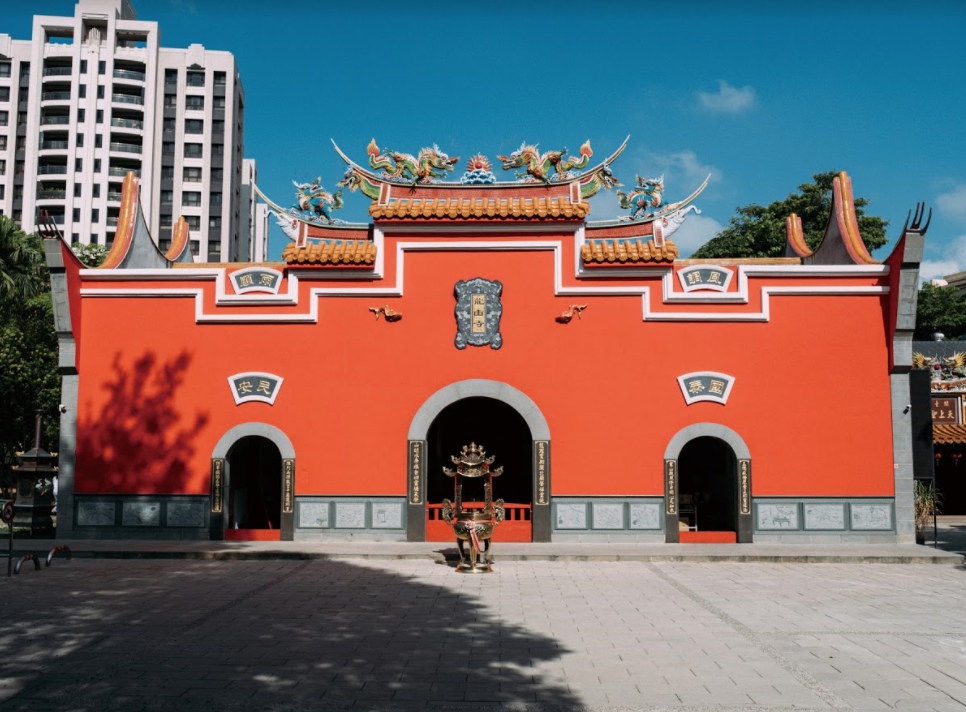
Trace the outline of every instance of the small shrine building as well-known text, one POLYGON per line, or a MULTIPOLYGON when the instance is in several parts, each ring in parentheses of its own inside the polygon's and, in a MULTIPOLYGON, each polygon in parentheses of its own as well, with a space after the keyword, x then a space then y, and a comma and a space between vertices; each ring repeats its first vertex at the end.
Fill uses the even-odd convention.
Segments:
POLYGON ((453 484, 442 472, 464 445, 477 442, 504 470, 492 487, 508 512, 493 541, 730 542, 911 542, 914 535, 909 376, 919 267, 925 230, 919 209, 883 262, 871 258, 860 237, 848 175, 836 177, 826 236, 813 252, 804 242, 799 218, 788 216, 786 256, 777 259, 681 260, 673 238, 705 186, 678 202, 665 201, 663 179, 641 179, 616 193, 626 219, 593 223, 588 199, 599 191, 622 188, 613 165, 624 146, 594 166, 589 141, 576 156, 526 145, 498 161, 518 177, 501 182, 484 156, 473 156, 457 181, 454 159, 435 147, 410 155, 380 149, 373 140, 364 166, 340 152, 348 168, 335 193, 318 182, 298 185, 297 206, 286 208, 264 196, 289 241, 279 263, 197 264, 190 257, 187 224, 178 222, 170 250, 159 252, 140 207, 136 176, 126 178, 116 239, 103 266, 87 270, 53 229, 45 242, 52 281, 63 378, 58 537, 452 541, 439 512, 453 484), (343 223, 333 214, 353 193, 371 201, 368 224, 343 223), (863 379, 843 371, 843 355, 862 365, 863 379))

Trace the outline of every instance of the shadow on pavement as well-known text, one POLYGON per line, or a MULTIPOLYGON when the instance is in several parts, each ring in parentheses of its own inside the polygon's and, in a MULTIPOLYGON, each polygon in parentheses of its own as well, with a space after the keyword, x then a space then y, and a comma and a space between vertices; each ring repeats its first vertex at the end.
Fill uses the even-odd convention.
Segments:
MULTIPOLYGON (((440 576, 438 567, 427 567, 419 579, 392 570, 392 564, 373 566, 337 561, 277 562, 179 562, 95 560, 71 563, 29 578, 5 579, 6 623, 0 629, 4 658, 0 675, 0 710, 58 709, 75 711, 200 709, 265 710, 339 709, 351 706, 382 710, 431 705, 436 708, 481 709, 489 702, 512 706, 547 705, 560 710, 584 709, 567 687, 543 681, 534 666, 553 662, 569 651, 538 631, 500 621, 483 601, 500 597, 499 572, 483 577, 440 576)), ((534 619, 538 620, 541 604, 533 600, 534 619)))

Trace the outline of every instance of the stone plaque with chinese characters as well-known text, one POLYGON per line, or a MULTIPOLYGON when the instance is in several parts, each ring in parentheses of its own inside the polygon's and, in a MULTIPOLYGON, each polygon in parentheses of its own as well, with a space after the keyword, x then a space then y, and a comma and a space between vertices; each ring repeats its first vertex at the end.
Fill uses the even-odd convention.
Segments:
POLYGON ((457 333, 454 343, 458 349, 465 349, 467 345, 480 346, 489 345, 493 350, 502 347, 503 339, 499 331, 503 308, 500 299, 502 292, 502 282, 477 278, 460 282, 455 285, 457 333))
POLYGON ((282 273, 278 270, 262 267, 254 267, 233 272, 230 276, 236 294, 244 294, 254 292, 277 294, 282 278, 282 273))
POLYGON ((932 400, 932 417, 933 423, 950 424, 959 424, 961 415, 961 403, 959 397, 948 397, 938 398, 934 397, 932 400))
POLYGON ((735 379, 729 375, 717 372, 693 372, 677 377, 678 381, 687 405, 703 401, 710 401, 724 405, 729 398, 735 379))
POLYGON ((729 268, 717 265, 694 265, 680 270, 677 274, 683 290, 687 292, 706 290, 718 291, 723 292, 727 290, 733 276, 733 271, 729 268))
POLYGON ((242 372, 229 377, 228 381, 236 406, 244 403, 254 401, 267 403, 271 405, 274 403, 282 384, 283 378, 277 375, 265 372, 242 372))

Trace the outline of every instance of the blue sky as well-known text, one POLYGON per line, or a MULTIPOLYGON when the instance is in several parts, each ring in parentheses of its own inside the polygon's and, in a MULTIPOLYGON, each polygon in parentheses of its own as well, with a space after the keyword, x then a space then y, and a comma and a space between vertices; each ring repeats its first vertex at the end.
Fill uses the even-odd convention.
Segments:
MULTIPOLYGON (((890 244, 874 254, 885 259, 915 201, 924 199, 934 212, 922 275, 928 278, 966 268, 966 1, 919 2, 690 2, 682 9, 671 3, 491 0, 487 2, 370 1, 359 3, 223 0, 133 0, 140 19, 159 22, 164 46, 184 47, 194 42, 236 54, 246 94, 245 155, 257 159, 260 188, 283 205, 293 200, 291 180, 306 181, 319 176, 330 190, 345 170, 329 139, 361 163, 371 137, 382 147, 410 153, 435 142, 448 154, 461 156, 457 178, 467 157, 479 152, 491 158, 517 148, 522 141, 538 142, 543 150, 565 146, 575 151, 589 137, 597 160, 606 157, 629 133, 630 145, 613 169, 626 186, 638 175, 665 175, 665 200, 687 197, 710 172, 713 180, 698 202, 703 214, 691 217, 674 237, 685 255, 714 235, 740 205, 781 199, 821 170, 848 170, 856 195, 871 199, 868 211, 889 220, 890 244)), ((73 15, 73 0, 4 1, 0 32, 27 39, 32 14, 73 15)), ((358 192, 347 195, 342 219, 365 222, 368 200, 358 192)), ((620 214, 613 191, 592 199, 592 220, 620 214)), ((273 227, 270 254, 279 255, 286 239, 273 227)))

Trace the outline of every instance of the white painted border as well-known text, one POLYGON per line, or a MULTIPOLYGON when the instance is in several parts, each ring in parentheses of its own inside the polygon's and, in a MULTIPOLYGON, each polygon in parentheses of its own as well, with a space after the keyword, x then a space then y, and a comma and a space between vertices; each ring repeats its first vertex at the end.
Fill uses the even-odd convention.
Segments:
POLYGON ((227 378, 230 389, 236 406, 253 401, 262 402, 273 405, 281 389, 284 379, 277 375, 267 372, 240 372, 227 378), (234 379, 242 378, 245 377, 250 377, 254 378, 267 377, 277 381, 277 385, 271 398, 260 395, 240 395, 235 388, 234 379))
POLYGON ((678 382, 687 405, 689 406, 695 403, 704 401, 717 403, 722 405, 726 405, 736 378, 720 372, 704 371, 687 373, 677 377, 678 382), (709 377, 724 381, 726 384, 723 395, 720 398, 709 395, 691 395, 687 387, 686 381, 698 377, 709 377))
MULTIPOLYGON (((196 323, 318 323, 318 298, 325 296, 362 296, 403 297, 405 252, 462 251, 552 251, 554 255, 554 296, 641 296, 643 321, 726 322, 769 322, 771 296, 804 295, 814 296, 881 295, 889 293, 887 286, 761 286, 761 310, 753 312, 716 311, 692 312, 656 311, 651 306, 651 286, 609 285, 563 286, 562 242, 558 240, 505 241, 469 240, 397 242, 394 286, 376 287, 351 283, 361 278, 368 280, 385 278, 383 252, 385 235, 378 229, 373 236, 379 247, 375 272, 298 269, 303 279, 347 280, 346 286, 310 288, 308 312, 291 314, 212 314, 204 312, 204 290, 200 288, 173 289, 157 286, 142 289, 89 287, 81 289, 82 297, 194 297, 196 323)), ((674 290, 673 269, 669 266, 661 272, 661 303, 747 304, 749 300, 749 277, 791 276, 802 277, 880 277, 888 274, 888 266, 738 265, 738 288, 736 292, 703 292, 690 294, 674 290)), ((279 295, 228 295, 225 288, 225 267, 172 270, 81 270, 84 279, 168 281, 186 279, 215 280, 215 306, 294 305, 299 304, 298 275, 289 271, 287 292, 279 295)), ((637 270, 606 270, 606 274, 588 274, 581 266, 579 251, 584 232, 582 226, 574 232, 577 279, 626 277, 638 280, 657 277, 654 270, 647 274, 637 270)))
POLYGON ((276 269, 269 267, 252 266, 232 272, 229 276, 230 281, 236 294, 247 294, 252 292, 261 293, 267 293, 276 296, 284 279, 284 273, 276 269), (240 286, 239 281, 241 277, 247 274, 259 274, 267 272, 277 276, 275 287, 269 287, 259 284, 254 284, 250 286, 240 286))
POLYGON ((695 264, 682 269, 677 272, 679 282, 684 292, 688 293, 696 291, 704 291, 727 292, 734 275, 734 269, 720 265, 712 264, 695 264), (720 285, 716 285, 709 283, 689 284, 686 276, 693 272, 702 270, 703 269, 724 272, 726 275, 725 281, 720 285))

